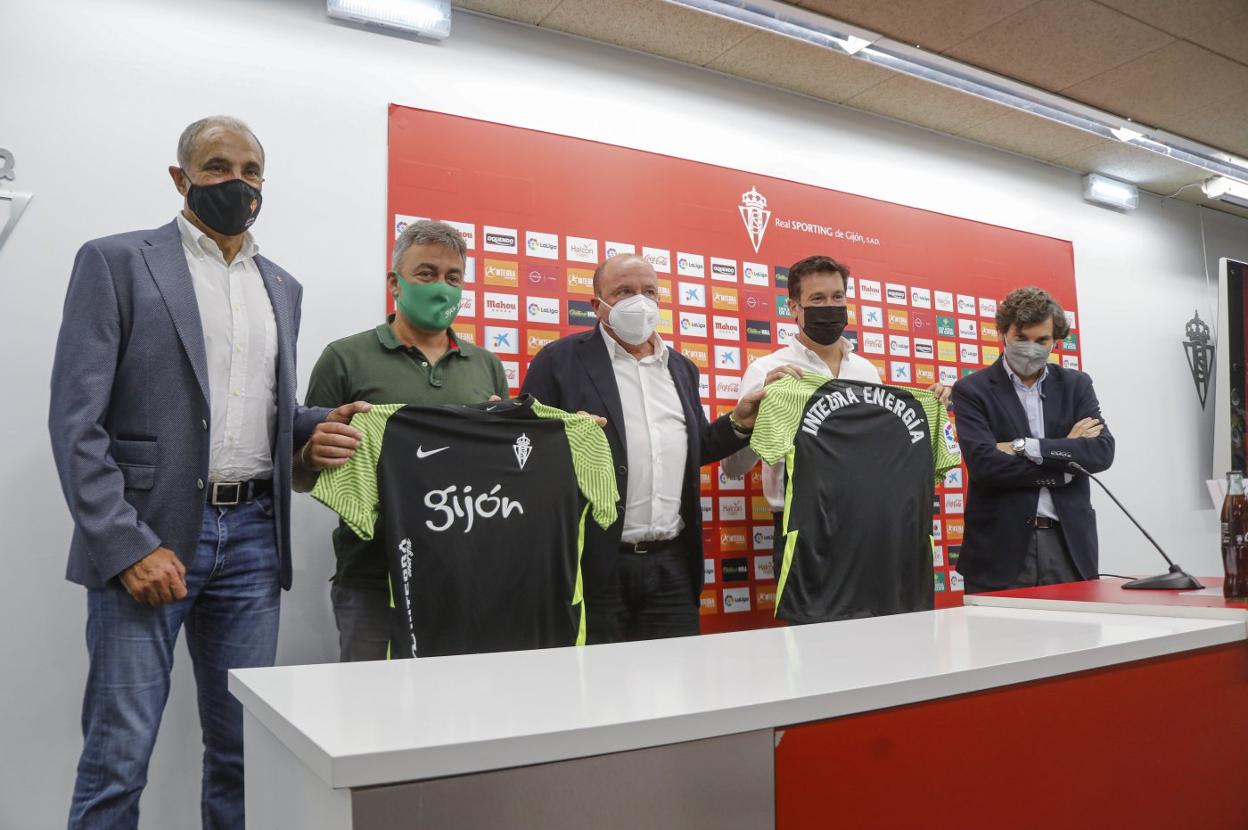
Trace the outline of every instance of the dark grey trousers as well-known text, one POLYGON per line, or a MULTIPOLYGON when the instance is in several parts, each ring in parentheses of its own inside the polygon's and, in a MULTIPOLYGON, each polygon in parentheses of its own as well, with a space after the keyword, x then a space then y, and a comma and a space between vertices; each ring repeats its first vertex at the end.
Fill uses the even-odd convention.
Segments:
POLYGON ((1079 573, 1071 557, 1059 528, 1036 529, 1033 533, 1021 572, 1011 583, 1001 586, 990 586, 965 579, 964 593, 970 594, 1039 586, 1070 582, 1083 581, 1084 577, 1079 573))
POLYGON ((374 589, 336 585, 331 586, 331 601, 339 634, 340 662, 383 660, 388 658, 388 648, 393 626, 388 591, 384 588, 374 589))

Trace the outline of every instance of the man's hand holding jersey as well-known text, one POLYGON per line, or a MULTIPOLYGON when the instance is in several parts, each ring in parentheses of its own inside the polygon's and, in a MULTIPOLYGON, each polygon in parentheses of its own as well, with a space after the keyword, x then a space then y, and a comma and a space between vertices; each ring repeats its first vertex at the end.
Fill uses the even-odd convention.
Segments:
POLYGON ((355 414, 370 411, 371 403, 356 401, 338 407, 330 412, 325 421, 317 425, 311 437, 299 453, 299 458, 308 469, 313 472, 345 465, 354 454, 359 444, 361 433, 349 424, 355 414))
POLYGON ((731 419, 734 426, 746 430, 752 429, 756 420, 760 404, 767 393, 767 387, 774 382, 786 376, 800 379, 803 375, 801 368, 791 365, 782 365, 769 372, 765 379, 762 387, 742 397, 735 408, 731 419))

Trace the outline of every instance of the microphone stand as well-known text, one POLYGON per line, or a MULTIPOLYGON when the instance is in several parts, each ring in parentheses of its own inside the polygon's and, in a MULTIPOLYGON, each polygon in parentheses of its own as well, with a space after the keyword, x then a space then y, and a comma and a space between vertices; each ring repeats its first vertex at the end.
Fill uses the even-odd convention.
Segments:
POLYGON ((1172 561, 1162 548, 1126 508, 1098 478, 1076 462, 1068 462, 1069 469, 1087 476, 1096 482, 1157 550, 1169 566, 1168 573, 1132 580, 1120 586, 1125 589, 1166 590, 1197 590, 1205 587, 1197 580, 1172 561))

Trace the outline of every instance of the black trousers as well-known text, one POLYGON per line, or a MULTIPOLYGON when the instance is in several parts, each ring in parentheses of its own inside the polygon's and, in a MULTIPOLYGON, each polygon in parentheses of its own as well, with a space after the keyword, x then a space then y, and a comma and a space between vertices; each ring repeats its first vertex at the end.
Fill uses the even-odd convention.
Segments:
POLYGON ((645 553, 638 553, 622 548, 618 555, 617 578, 614 589, 601 596, 586 596, 587 644, 643 640, 696 635, 700 633, 699 608, 689 567, 688 553, 678 539, 664 543, 656 543, 645 553))
POLYGON ((991 586, 965 578, 964 593, 971 594, 1080 581, 1085 578, 1077 570, 1059 527, 1044 529, 1036 529, 1033 533, 1024 562, 1023 568, 1015 579, 1006 585, 991 586))

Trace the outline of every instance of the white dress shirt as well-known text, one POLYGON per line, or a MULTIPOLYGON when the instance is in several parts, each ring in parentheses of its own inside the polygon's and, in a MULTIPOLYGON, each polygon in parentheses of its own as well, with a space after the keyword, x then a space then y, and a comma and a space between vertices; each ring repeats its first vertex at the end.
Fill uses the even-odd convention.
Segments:
POLYGON ((250 233, 233 261, 227 265, 217 244, 179 213, 177 219, 197 301, 206 351, 211 420, 209 470, 210 481, 238 481, 272 477, 272 443, 276 425, 278 336, 272 306, 254 257, 259 251, 250 233))
MULTIPOLYGON (((740 388, 741 397, 762 388, 767 375, 774 369, 787 365, 799 367, 804 372, 832 375, 831 369, 818 354, 795 339, 791 344, 753 362, 744 373, 740 388)), ((878 369, 868 360, 854 353, 850 342, 842 337, 844 351, 837 375, 840 380, 876 383, 882 382, 878 369)), ((773 465, 763 463, 762 478, 764 495, 772 511, 783 511, 785 492, 785 462, 782 460, 773 465)), ((726 475, 734 478, 744 476, 759 460, 758 455, 747 446, 722 461, 721 468, 726 475)))
MULTIPOLYGON (((1014 371, 1007 360, 1002 359, 1002 363, 1026 415, 1031 437, 1019 436, 1025 438, 1025 453, 1029 460, 1039 465, 1043 460, 1040 451, 1038 439, 1047 437, 1045 433, 1043 408, 1044 404, 1043 384, 1049 371, 1046 363, 1040 378, 1028 388, 1014 371)), ((1036 516, 1058 519, 1050 490, 1041 487, 1036 510, 1036 516)), ((1071 478, 1070 474, 1066 474, 1067 483, 1071 478)))
POLYGON ((685 418, 675 383, 668 369, 669 349, 657 334, 653 335, 654 353, 640 359, 633 357, 603 329, 602 334, 612 365, 622 404, 628 471, 621 542, 629 544, 675 538, 684 527, 680 512, 688 445, 685 418))

